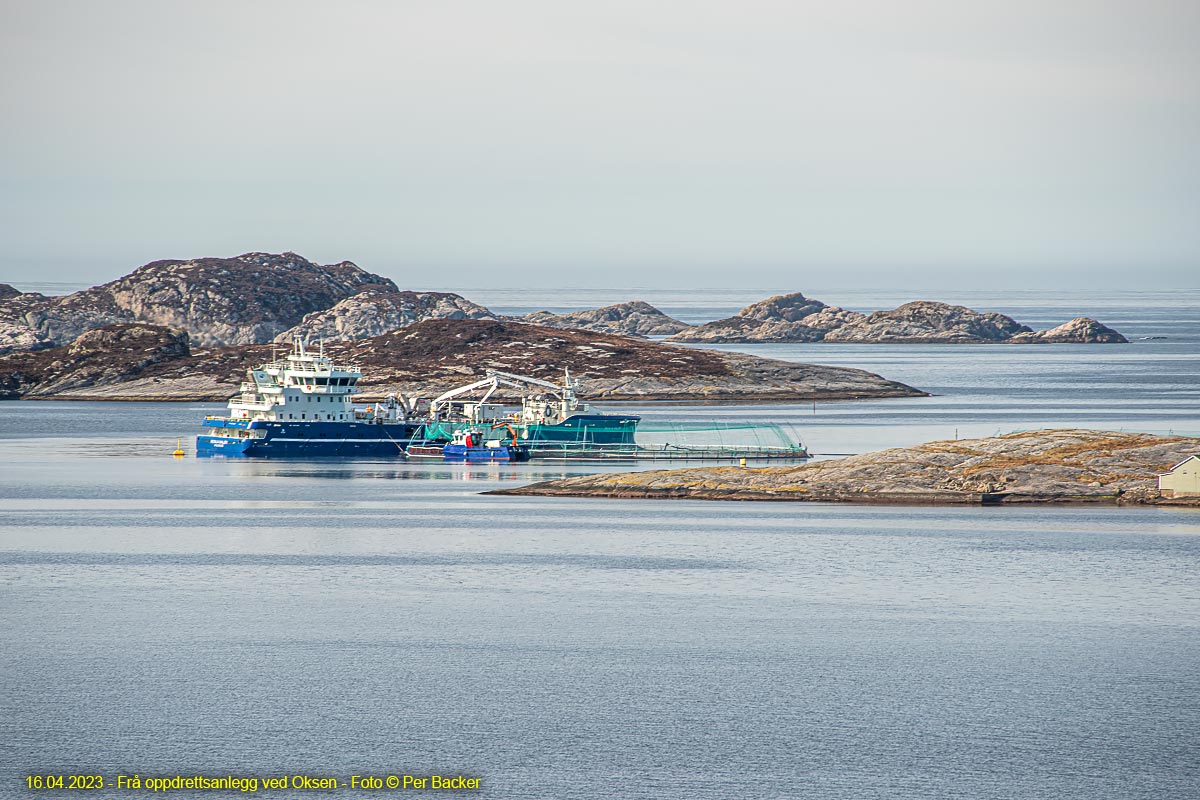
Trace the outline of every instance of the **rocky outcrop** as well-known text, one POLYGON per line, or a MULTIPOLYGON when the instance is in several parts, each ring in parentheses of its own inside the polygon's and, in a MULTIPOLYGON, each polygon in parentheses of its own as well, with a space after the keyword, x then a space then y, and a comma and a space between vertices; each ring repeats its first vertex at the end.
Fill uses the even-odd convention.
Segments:
POLYGON ((524 316, 521 320, 535 324, 558 328, 573 328, 606 333, 645 336, 668 336, 692 328, 688 324, 668 316, 653 306, 643 301, 632 301, 603 307, 561 314, 555 314, 548 311, 539 311, 524 316))
MULTIPOLYGON (((583 381, 583 395, 593 400, 664 400, 694 402, 760 402, 919 396, 926 393, 863 370, 801 364, 732 353, 665 345, 631 337, 550 328, 512 321, 427 320, 378 337, 328 344, 324 352, 339 362, 361 365, 365 400, 396 391, 430 397, 483 376, 488 368, 552 380, 561 379, 564 368, 583 381)), ((8 395, 70 399, 224 399, 233 394, 247 369, 271 358, 272 345, 196 348, 186 355, 137 368, 130 379, 118 370, 87 385, 78 380, 65 390, 58 377, 71 374, 71 348, 0 356, 0 375, 25 375, 8 395), (52 373, 29 370, 28 358, 41 357, 57 364, 52 373)), ((118 349, 114 355, 138 364, 139 354, 118 349)))
POLYGON ((673 342, 721 343, 819 342, 868 343, 943 343, 1126 342, 1122 335, 1094 320, 1082 317, 1048 331, 1037 332, 1005 315, 993 312, 978 312, 962 306, 926 301, 907 303, 894 310, 878 311, 867 315, 828 305, 798 293, 773 297, 746 307, 733 317, 706 323, 670 337, 673 342))
POLYGON ((135 379, 154 366, 186 359, 190 356, 189 338, 186 332, 161 326, 134 324, 119 324, 101 327, 84 333, 67 347, 14 354, 0 359, 0 396, 13 397, 32 395, 45 396, 93 387, 119 384, 135 379))
POLYGON ((1032 330, 1003 314, 991 312, 977 312, 962 306, 926 301, 918 301, 902 305, 895 310, 875 312, 855 322, 827 332, 823 340, 832 342, 909 343, 980 343, 1004 341, 1019 333, 1028 332, 1032 330))
POLYGON ((1075 429, 1024 432, 982 439, 941 441, 798 466, 776 466, 761 468, 717 467, 602 474, 555 480, 497 492, 502 494, 729 500, 776 500, 928 504, 988 504, 1045 502, 1174 503, 1200 504, 1197 500, 1161 498, 1155 476, 1198 450, 1196 438, 1075 429))
POLYGON ((350 262, 319 266, 293 253, 249 253, 233 258, 207 258, 184 261, 170 260, 152 262, 115 281, 58 298, 32 294, 16 295, 0 302, 0 353, 60 346, 72 341, 85 331, 115 323, 141 323, 173 327, 188 331, 194 344, 211 345, 268 342, 279 333, 299 323, 307 313, 332 306, 339 301, 365 289, 398 290, 390 280, 368 273, 350 262))
POLYGON ((92 296, 95 306, 80 302, 70 302, 76 296, 50 297, 37 293, 23 293, 0 300, 0 353, 42 349, 70 342, 82 332, 116 322, 128 322, 132 316, 115 307, 110 298, 92 296))
POLYGON ((1115 330, 1093 319, 1085 317, 1078 317, 1066 323, 1047 330, 1019 334, 1006 341, 1017 344, 1042 343, 1128 343, 1127 338, 1115 330))
POLYGON ((865 315, 825 304, 820 301, 805 297, 801 292, 785 295, 775 296, 743 308, 737 315, 691 328, 671 337, 669 341, 695 343, 784 342, 811 342, 823 340, 829 330, 861 320, 865 315))
POLYGON ((322 340, 329 342, 352 340, 378 336, 429 319, 497 319, 488 309, 453 293, 404 291, 383 293, 369 290, 348 297, 330 308, 307 314, 300 323, 275 337, 276 342, 289 342, 296 334, 310 341, 322 340))
POLYGON ((0 283, 0 300, 5 300, 9 298, 18 296, 22 294, 22 292, 9 284, 4 283, 0 283))

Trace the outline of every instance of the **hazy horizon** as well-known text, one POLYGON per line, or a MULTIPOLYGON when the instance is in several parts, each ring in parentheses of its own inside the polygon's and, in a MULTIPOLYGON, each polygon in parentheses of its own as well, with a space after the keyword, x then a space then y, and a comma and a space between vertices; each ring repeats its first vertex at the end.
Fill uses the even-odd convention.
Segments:
POLYGON ((597 7, 549 2, 422 4, 408 2, 164 4, 140 0, 53 3, 0 0, 0 144, 0 282, 97 284, 151 261, 291 250, 319 263, 350 260, 407 288, 480 289, 527 285, 575 288, 771 287, 865 286, 918 293, 1044 288, 1192 288, 1200 285, 1200 5, 1186 1, 895 3, 872 0, 836 5, 768 0, 655 5, 620 0, 597 7))

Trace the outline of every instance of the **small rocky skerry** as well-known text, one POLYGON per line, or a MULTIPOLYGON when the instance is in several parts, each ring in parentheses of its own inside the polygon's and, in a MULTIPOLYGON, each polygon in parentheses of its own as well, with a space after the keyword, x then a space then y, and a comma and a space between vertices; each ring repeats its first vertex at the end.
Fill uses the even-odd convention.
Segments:
POLYGON ((554 480, 519 488, 496 490, 490 494, 589 497, 671 499, 806 501, 926 505, 1062 503, 1104 503, 1120 505, 1200 505, 1197 498, 1163 498, 1158 491, 1156 475, 1200 450, 1200 439, 1080 429, 1022 432, 980 439, 936 441, 908 448, 897 448, 799 466, 748 468, 729 466, 600 474, 554 480))

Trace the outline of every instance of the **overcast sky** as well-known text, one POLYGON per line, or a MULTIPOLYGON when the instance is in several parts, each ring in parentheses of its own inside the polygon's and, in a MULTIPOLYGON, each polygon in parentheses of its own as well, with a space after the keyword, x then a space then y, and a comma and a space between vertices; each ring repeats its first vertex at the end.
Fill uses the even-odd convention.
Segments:
POLYGON ((1200 2, 1032 0, 917 2, 566 0, 321 2, 0 2, 0 281, 103 281, 151 260, 291 249, 321 263, 348 259, 414 289, 557 285, 576 287, 740 286, 1025 287, 1196 287, 1200 272, 1200 2))

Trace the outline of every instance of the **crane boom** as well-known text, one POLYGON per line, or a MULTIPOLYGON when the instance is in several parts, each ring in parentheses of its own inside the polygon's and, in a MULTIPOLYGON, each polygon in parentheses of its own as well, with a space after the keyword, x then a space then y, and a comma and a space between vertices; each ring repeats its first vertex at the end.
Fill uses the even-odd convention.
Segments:
POLYGON ((433 400, 430 407, 435 409, 445 402, 457 396, 494 384, 493 378, 489 377, 470 384, 452 389, 444 393, 433 400))
POLYGON ((486 402, 497 389, 502 385, 508 386, 519 390, 524 388, 524 384, 520 382, 518 376, 510 376, 518 380, 513 380, 505 373, 499 373, 489 370, 486 378, 448 391, 434 399, 431 403, 431 409, 436 410, 450 400, 473 391, 486 388, 487 390, 479 402, 486 402))
POLYGON ((430 412, 435 416, 454 399, 478 390, 485 390, 480 399, 475 403, 480 406, 486 403, 501 386, 515 389, 522 394, 522 417, 544 419, 547 414, 564 416, 581 407, 576 398, 577 380, 572 379, 568 370, 564 370, 564 381, 562 385, 545 380, 491 369, 485 372, 487 377, 466 385, 452 389, 442 394, 430 403, 430 412), (549 407, 543 398, 530 398, 531 387, 539 387, 552 391, 556 398, 554 405, 557 411, 546 411, 549 407), (533 409, 539 401, 542 409, 539 413, 533 409))
POLYGON ((572 394, 578 386, 578 382, 571 379, 569 370, 565 370, 565 380, 563 385, 540 379, 508 373, 496 370, 486 370, 489 376, 494 375, 506 380, 524 385, 534 385, 553 390, 564 398, 567 394, 572 394))

